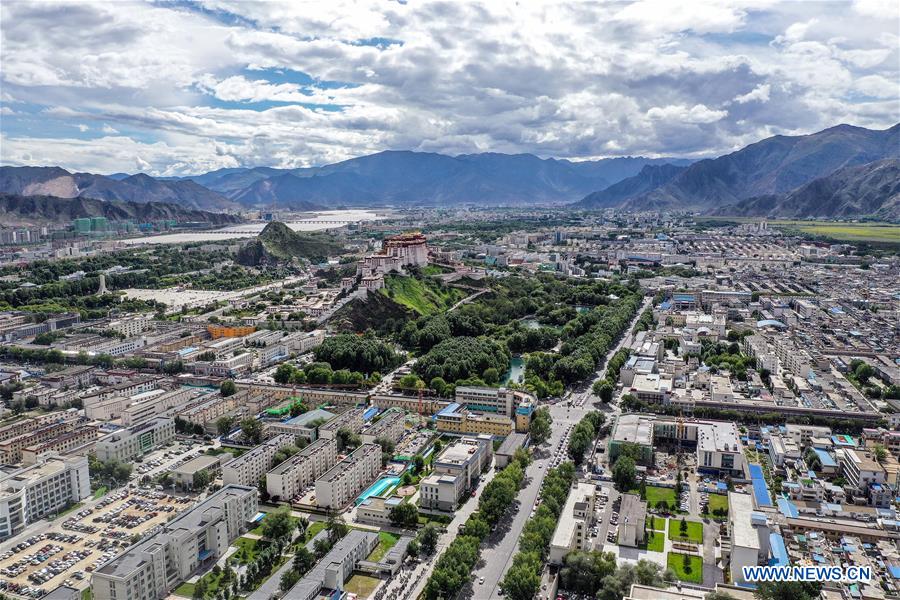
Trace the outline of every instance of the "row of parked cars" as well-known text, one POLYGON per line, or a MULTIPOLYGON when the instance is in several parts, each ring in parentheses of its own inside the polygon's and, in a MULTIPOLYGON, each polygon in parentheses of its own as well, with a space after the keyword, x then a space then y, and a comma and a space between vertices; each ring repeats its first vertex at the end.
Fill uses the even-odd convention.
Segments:
POLYGON ((13 563, 1 569, 0 574, 10 577, 15 577, 21 574, 30 566, 37 566, 46 561, 55 554, 63 550, 62 546, 50 545, 46 545, 34 553, 25 555, 21 558, 13 563))
POLYGON ((67 553, 60 558, 52 561, 45 567, 29 574, 28 579, 31 582, 39 585, 47 582, 62 573, 68 573, 76 563, 88 557, 93 551, 89 549, 82 549, 80 550, 73 550, 67 553))
POLYGON ((19 584, 15 582, 0 579, 0 591, 9 592, 21 596, 35 598, 40 598, 49 593, 42 588, 19 584))

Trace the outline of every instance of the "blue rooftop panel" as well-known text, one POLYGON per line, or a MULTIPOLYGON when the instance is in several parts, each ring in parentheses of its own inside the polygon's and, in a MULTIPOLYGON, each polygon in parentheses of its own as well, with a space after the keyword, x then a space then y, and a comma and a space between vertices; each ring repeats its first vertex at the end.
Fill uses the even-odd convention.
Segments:
POLYGON ((749 464, 754 496, 758 507, 769 507, 773 506, 771 498, 764 476, 762 468, 759 464, 749 464))
POLYGON ((823 467, 837 467, 837 464, 833 457, 827 452, 824 450, 816 448, 813 448, 823 467))
POLYGON ((770 544, 772 556, 769 564, 776 566, 789 566, 790 562, 783 537, 779 534, 775 533, 770 533, 770 544))
POLYGON ((786 498, 782 497, 777 499, 777 502, 779 510, 785 517, 792 518, 797 518, 799 514, 798 508, 791 502, 786 498))

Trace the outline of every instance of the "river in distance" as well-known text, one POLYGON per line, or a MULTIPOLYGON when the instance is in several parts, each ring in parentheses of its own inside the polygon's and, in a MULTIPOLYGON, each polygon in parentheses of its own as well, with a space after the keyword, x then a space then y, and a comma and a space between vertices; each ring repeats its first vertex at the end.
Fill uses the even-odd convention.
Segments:
MULTIPOLYGON (((184 232, 123 239, 119 241, 128 245, 163 244, 179 244, 195 242, 227 240, 225 239, 254 237, 268 224, 264 222, 249 223, 233 225, 221 229, 190 232, 184 232)), ((347 210, 323 211, 300 216, 294 220, 284 222, 294 231, 314 231, 340 227, 349 223, 377 220, 383 217, 373 210, 347 210)))

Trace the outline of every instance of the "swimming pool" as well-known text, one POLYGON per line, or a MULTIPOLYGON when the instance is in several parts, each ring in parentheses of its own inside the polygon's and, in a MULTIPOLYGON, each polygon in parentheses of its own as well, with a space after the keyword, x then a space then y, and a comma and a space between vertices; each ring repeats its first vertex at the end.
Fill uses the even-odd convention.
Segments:
POLYGON ((357 505, 361 503, 371 496, 376 496, 380 495, 390 488, 394 487, 400 483, 401 479, 398 477, 383 477, 375 482, 361 494, 356 500, 357 505))

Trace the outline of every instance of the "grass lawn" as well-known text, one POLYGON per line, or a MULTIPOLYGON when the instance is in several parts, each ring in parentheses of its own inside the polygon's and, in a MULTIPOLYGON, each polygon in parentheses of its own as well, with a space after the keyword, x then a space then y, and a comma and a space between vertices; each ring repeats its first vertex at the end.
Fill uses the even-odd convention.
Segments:
POLYGON ((242 564, 249 564, 254 559, 257 545, 259 540, 251 538, 240 537, 230 544, 238 549, 232 556, 237 558, 238 561, 242 564))
POLYGON ((379 543, 366 560, 376 562, 380 561, 389 550, 396 544, 399 539, 399 536, 388 532, 381 531, 379 534, 379 543))
POLYGON ((647 528, 653 530, 665 532, 666 530, 666 519, 664 518, 653 516, 647 516, 647 528))
POLYGON ((327 523, 320 521, 311 522, 308 527, 305 534, 304 543, 308 543, 319 532, 325 529, 327 523))
POLYGON ((727 516, 728 510, 728 499, 726 495, 720 494, 709 494, 709 502, 706 515, 715 516, 714 514, 717 509, 721 509, 724 512, 720 518, 727 516))
POLYGON ((701 557, 694 555, 689 555, 671 552, 667 556, 667 567, 673 570, 677 579, 688 582, 697 583, 702 583, 703 579, 703 562, 701 557), (685 568, 684 556, 688 557, 689 570, 685 568))
POLYGON ((103 497, 108 492, 108 488, 106 486, 102 486, 96 490, 93 495, 93 499, 98 499, 103 497))
POLYGON ((372 594, 379 584, 381 580, 377 578, 358 573, 354 573, 349 580, 345 581, 343 590, 349 593, 355 593, 362 600, 364 600, 372 594))
POLYGON ((83 590, 82 591, 81 596, 82 600, 92 600, 93 596, 92 595, 92 591, 90 587, 87 588, 83 590))
POLYGON ((674 488, 667 488, 652 486, 647 486, 646 491, 646 499, 648 508, 657 508, 659 502, 664 501, 668 506, 669 510, 673 511, 677 510, 678 503, 674 488))
POLYGON ((647 530, 646 549, 650 551, 660 552, 664 551, 664 547, 665 533, 660 531, 647 530))
POLYGON ((173 593, 176 595, 187 598, 192 598, 195 586, 193 583, 184 582, 175 589, 173 593))
POLYGON ((669 519, 668 530, 668 536, 670 540, 685 541, 701 544, 703 543, 703 524, 699 522, 686 520, 687 530, 685 535, 681 535, 680 525, 681 519, 669 519))

